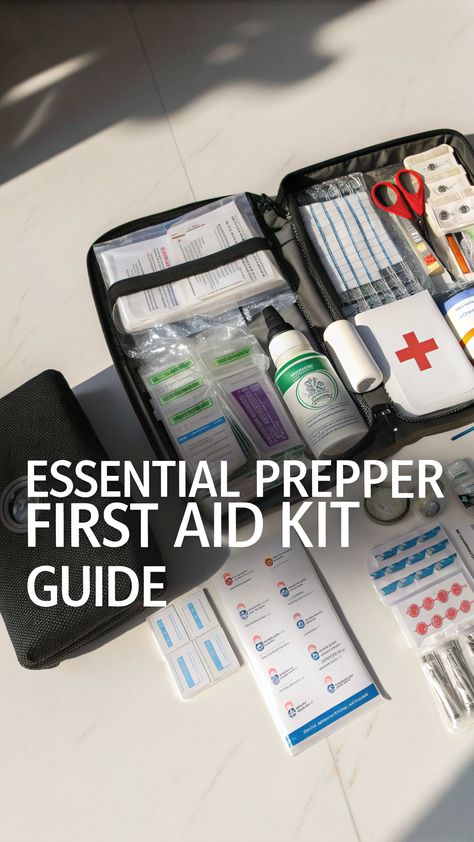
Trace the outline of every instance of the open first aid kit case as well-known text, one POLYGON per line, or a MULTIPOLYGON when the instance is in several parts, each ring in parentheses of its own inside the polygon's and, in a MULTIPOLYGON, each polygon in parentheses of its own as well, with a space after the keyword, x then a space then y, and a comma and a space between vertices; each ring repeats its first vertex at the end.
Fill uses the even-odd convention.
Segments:
MULTIPOLYGON (((158 458, 198 461, 226 460, 243 488, 252 475, 251 464, 255 458, 288 458, 302 454, 342 456, 354 459, 383 458, 421 437, 465 424, 474 417, 473 317, 474 307, 474 153, 467 139, 456 131, 444 129, 408 136, 308 166, 285 176, 275 197, 249 193, 198 202, 129 222, 103 234, 88 251, 88 269, 97 311, 113 359, 132 404, 158 458), (325 430, 301 414, 316 409, 325 419, 325 430), (330 448, 340 429, 343 450, 330 448), (392 190, 396 200, 382 201, 384 192, 392 190), (326 450, 318 446, 325 436, 326 450)), ((276 485, 261 504, 277 504, 281 492, 276 485)))

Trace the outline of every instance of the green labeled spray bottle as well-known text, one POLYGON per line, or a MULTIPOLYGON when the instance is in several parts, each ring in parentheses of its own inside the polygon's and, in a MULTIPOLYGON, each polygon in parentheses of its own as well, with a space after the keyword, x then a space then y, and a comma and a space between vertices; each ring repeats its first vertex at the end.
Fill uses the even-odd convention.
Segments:
POLYGON ((328 358, 315 350, 303 334, 283 319, 274 307, 269 306, 262 310, 268 330, 269 351, 276 368, 275 384, 282 396, 295 423, 304 439, 316 458, 330 458, 344 453, 356 445, 369 431, 357 408, 328 358))

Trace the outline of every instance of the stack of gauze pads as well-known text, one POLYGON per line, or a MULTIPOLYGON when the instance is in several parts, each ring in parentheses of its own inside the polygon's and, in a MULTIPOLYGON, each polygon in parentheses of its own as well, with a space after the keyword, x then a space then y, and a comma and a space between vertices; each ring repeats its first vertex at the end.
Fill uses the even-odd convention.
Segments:
POLYGON ((181 597, 148 618, 158 645, 182 699, 188 699, 207 687, 238 669, 240 665, 238 660, 204 590, 199 589, 181 597))
POLYGON ((435 249, 444 260, 451 273, 460 281, 474 281, 474 189, 463 166, 459 164, 450 145, 444 144, 423 153, 407 157, 404 161, 405 168, 416 170, 423 176, 427 191, 426 217, 435 249))
POLYGON ((416 650, 428 680, 439 702, 449 729, 456 730, 474 722, 474 582, 463 560, 442 525, 438 522, 428 529, 423 528, 374 549, 369 560, 370 576, 380 599, 392 609, 410 646, 416 650))

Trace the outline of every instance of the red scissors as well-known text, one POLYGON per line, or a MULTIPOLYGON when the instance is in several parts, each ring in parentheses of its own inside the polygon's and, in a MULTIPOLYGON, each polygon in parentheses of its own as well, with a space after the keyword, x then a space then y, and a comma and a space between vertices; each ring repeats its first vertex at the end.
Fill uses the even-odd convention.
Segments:
POLYGON ((401 169, 394 176, 395 183, 384 180, 373 185, 371 192, 371 196, 374 203, 379 209, 416 222, 420 228, 425 240, 429 241, 424 218, 425 206, 425 187, 424 180, 418 172, 408 169, 401 169), (409 190, 403 185, 402 178, 412 187, 412 178, 416 182, 417 188, 409 190), (395 194, 395 200, 391 203, 386 200, 391 192, 395 194))

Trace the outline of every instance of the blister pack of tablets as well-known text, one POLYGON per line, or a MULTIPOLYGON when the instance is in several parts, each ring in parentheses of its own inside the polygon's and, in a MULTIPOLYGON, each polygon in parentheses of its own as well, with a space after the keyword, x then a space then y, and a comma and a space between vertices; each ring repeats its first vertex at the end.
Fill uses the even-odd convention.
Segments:
POLYGON ((417 651, 425 674, 437 698, 448 726, 452 730, 474 722, 474 648, 469 644, 474 635, 474 581, 463 559, 441 523, 437 523, 427 529, 420 528, 396 540, 375 548, 369 557, 369 571, 371 579, 380 599, 392 609, 409 645, 417 651))
POLYGON ((238 669, 240 665, 231 645, 210 603, 203 588, 182 596, 148 618, 157 643, 182 699, 188 699, 207 687, 238 669))

